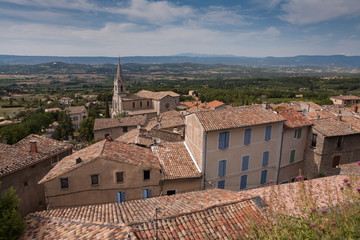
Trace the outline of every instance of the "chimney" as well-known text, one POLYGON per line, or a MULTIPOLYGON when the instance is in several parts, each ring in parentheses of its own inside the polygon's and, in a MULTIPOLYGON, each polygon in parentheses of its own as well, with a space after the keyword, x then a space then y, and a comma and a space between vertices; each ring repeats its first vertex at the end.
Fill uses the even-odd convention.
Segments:
POLYGON ((341 121, 342 121, 342 115, 338 115, 338 120, 341 121))
POLYGON ((269 104, 267 102, 263 102, 265 103, 262 103, 262 107, 265 109, 269 109, 269 104))
POLYGON ((354 105, 354 111, 356 114, 358 110, 358 106, 356 105, 354 105))
POLYGON ((30 153, 37 153, 38 152, 37 149, 37 144, 35 140, 31 140, 30 143, 30 153))
POLYGON ((82 162, 82 160, 79 156, 76 160, 76 164, 78 164, 82 162))
POLYGON ((110 136, 107 137, 107 142, 111 142, 112 141, 112 137, 110 136))

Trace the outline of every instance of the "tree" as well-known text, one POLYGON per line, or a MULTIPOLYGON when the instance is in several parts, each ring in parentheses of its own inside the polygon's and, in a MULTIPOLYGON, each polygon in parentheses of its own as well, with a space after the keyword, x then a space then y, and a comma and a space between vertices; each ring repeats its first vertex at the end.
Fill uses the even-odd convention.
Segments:
POLYGON ((110 118, 110 114, 108 100, 106 97, 106 101, 105 105, 106 103, 105 114, 105 118, 110 118))
POLYGON ((53 138, 57 140, 67 140, 68 138, 68 136, 73 136, 74 131, 75 131, 72 125, 72 122, 70 116, 65 112, 61 112, 61 114, 59 124, 56 129, 55 129, 53 134, 53 138))
POLYGON ((95 119, 92 117, 87 117, 89 118, 85 118, 80 124, 79 131, 80 138, 87 141, 91 141, 94 137, 93 133, 94 123, 95 119))
MULTIPOLYGON (((0 200, 0 240, 17 239, 22 233, 25 227, 25 221, 21 216, 19 212, 19 199, 15 192, 15 190, 11 187, 5 194, 1 195, 0 200)), ((0 184, 1 186, 1 181, 0 184)))

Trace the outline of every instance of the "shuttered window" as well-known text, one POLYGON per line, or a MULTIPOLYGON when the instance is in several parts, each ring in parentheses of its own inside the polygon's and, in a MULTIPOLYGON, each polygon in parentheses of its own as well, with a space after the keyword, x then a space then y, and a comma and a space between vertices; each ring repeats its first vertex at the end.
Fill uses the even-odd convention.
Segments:
POLYGON ((222 160, 220 161, 219 161, 218 176, 221 177, 225 176, 226 174, 226 165, 227 161, 226 160, 222 160))
POLYGON ((267 152, 263 152, 262 166, 264 166, 262 167, 268 166, 269 156, 269 151, 265 151, 267 152))
POLYGON ((151 189, 143 189, 143 199, 151 198, 151 189))
POLYGON ((117 203, 124 202, 125 202, 125 192, 117 192, 116 195, 116 199, 117 203))
POLYGON ((221 189, 225 189, 225 180, 220 180, 222 181, 218 181, 218 187, 216 188, 221 189))
POLYGON ((242 161, 242 171, 244 171, 248 170, 249 162, 249 156, 243 156, 242 161))
POLYGON ((242 177, 241 175, 240 186, 240 190, 243 189, 245 189, 247 186, 247 175, 243 175, 242 177))
POLYGON ((244 145, 249 145, 251 141, 251 134, 252 130, 251 129, 247 129, 245 130, 244 139, 244 145))
POLYGON ((272 126, 267 126, 265 132, 265 141, 267 141, 271 140, 271 138, 272 126))
POLYGON ((296 160, 295 159, 296 150, 292 150, 291 152, 290 159, 290 163, 292 163, 296 160))
POLYGON ((221 149, 228 148, 229 146, 229 132, 223 132, 219 133, 219 143, 218 148, 221 149))
POLYGON ((267 174, 267 170, 263 170, 262 169, 261 174, 260 184, 265 184, 266 182, 267 174))

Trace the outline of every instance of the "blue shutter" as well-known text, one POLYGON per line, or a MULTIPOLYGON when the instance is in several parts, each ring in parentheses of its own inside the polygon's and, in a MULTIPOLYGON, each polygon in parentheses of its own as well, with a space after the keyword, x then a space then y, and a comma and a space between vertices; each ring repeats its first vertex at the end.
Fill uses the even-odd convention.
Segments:
POLYGON ((261 174, 260 184, 262 184, 266 183, 267 174, 267 170, 263 170, 262 169, 261 174))
POLYGON ((271 138, 271 136, 272 126, 268 126, 266 127, 265 136, 265 141, 269 141, 271 138))
POLYGON ((225 133, 219 133, 219 149, 223 149, 225 145, 225 133))
POLYGON ((116 195, 116 202, 119 203, 121 202, 121 192, 117 192, 116 195))
POLYGON ((225 189, 225 180, 220 180, 222 181, 218 181, 218 189, 225 189))
POLYGON ((228 148, 229 146, 229 132, 225 132, 224 135, 225 135, 224 148, 228 148))
POLYGON ((244 145, 249 145, 251 141, 251 129, 246 129, 245 132, 244 141, 244 145))
POLYGON ((290 163, 293 163, 295 160, 295 156, 296 150, 292 150, 291 153, 290 159, 290 163))
POLYGON ((121 202, 125 202, 125 192, 121 192, 121 202))
POLYGON ((222 160, 220 161, 219 161, 218 176, 221 177, 222 177, 226 175, 226 160, 222 160))
POLYGON ((242 175, 244 176, 241 176, 240 186, 240 190, 243 189, 245 189, 247 186, 247 175, 242 175))
POLYGON ((152 190, 150 189, 149 188, 147 192, 148 194, 148 198, 151 198, 152 194, 151 195, 152 190))
POLYGON ((242 159, 242 171, 244 171, 248 170, 249 160, 249 156, 244 156, 242 159))
POLYGON ((143 191, 143 199, 146 199, 147 197, 147 190, 145 188, 143 191))
POLYGON ((269 156, 269 151, 265 151, 267 152, 263 152, 263 156, 262 165, 263 167, 268 166, 269 156))

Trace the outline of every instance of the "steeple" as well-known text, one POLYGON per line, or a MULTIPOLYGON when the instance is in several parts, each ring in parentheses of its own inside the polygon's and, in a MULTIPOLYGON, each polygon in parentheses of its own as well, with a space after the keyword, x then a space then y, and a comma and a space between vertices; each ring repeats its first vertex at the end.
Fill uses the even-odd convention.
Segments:
POLYGON ((114 95, 126 96, 126 82, 122 72, 120 61, 120 57, 118 60, 118 64, 117 73, 114 79, 114 95))

